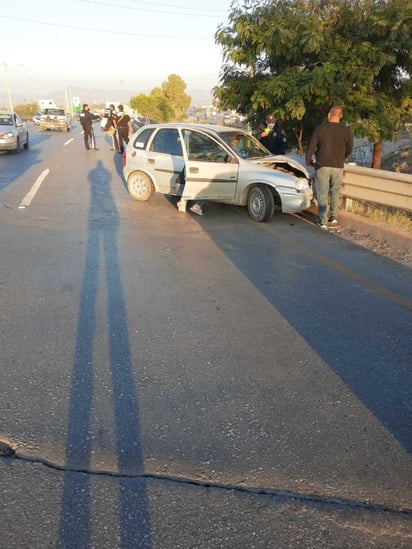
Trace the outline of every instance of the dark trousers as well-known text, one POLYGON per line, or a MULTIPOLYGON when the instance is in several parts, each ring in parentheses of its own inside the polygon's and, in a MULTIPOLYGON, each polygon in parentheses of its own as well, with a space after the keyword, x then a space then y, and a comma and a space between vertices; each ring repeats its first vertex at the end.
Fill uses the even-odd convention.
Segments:
POLYGON ((128 144, 129 140, 128 133, 128 127, 126 126, 124 127, 118 126, 117 130, 118 132, 119 149, 123 154, 124 150, 125 144, 128 144))
POLYGON ((95 140, 94 131, 92 126, 86 126, 88 127, 83 127, 84 133, 84 140, 85 148, 88 149, 92 149, 96 148, 95 140))

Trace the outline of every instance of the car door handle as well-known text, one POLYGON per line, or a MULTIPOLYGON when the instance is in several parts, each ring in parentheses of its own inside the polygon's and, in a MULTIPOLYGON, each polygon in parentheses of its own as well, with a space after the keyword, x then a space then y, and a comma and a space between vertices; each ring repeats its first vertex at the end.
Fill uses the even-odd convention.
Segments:
POLYGON ((131 157, 135 157, 136 155, 136 151, 134 151, 131 153, 131 157))
POLYGON ((191 167, 189 170, 190 173, 199 173, 199 168, 195 167, 191 167))
POLYGON ((155 163, 155 159, 151 158, 149 158, 148 161, 149 164, 154 164, 155 163))

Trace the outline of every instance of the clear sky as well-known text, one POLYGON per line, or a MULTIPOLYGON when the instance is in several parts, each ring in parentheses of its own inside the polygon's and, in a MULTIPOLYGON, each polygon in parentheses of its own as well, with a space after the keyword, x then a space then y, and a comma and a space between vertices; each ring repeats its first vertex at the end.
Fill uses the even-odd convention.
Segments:
POLYGON ((169 74, 179 74, 187 84, 187 92, 192 94, 204 89, 208 91, 217 84, 222 62, 221 50, 214 42, 214 35, 220 23, 227 24, 231 0, 162 0, 158 1, 118 0, 0 0, 0 64, 0 93, 4 95, 7 80, 14 94, 28 93, 42 97, 49 91, 63 87, 76 86, 87 88, 133 89, 138 93, 146 93, 166 80, 169 74))

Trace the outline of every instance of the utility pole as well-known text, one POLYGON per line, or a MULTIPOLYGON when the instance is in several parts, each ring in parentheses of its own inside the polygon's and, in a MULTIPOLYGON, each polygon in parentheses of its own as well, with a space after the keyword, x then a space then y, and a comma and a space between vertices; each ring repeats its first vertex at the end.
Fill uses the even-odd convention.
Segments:
POLYGON ((13 106, 11 92, 9 82, 7 67, 7 63, 5 61, 3 65, 4 67, 5 79, 7 91, 8 93, 9 105, 10 111, 14 111, 13 106))

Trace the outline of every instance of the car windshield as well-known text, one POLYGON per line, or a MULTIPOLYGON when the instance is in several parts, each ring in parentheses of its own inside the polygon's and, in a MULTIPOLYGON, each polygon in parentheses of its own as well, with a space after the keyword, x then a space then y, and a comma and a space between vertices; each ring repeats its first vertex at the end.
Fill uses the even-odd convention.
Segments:
POLYGON ((62 109, 46 109, 44 112, 45 115, 64 116, 65 115, 65 111, 62 109))
POLYGON ((13 125, 13 121, 12 116, 7 114, 5 115, 1 114, 3 115, 0 115, 0 125, 4 125, 11 126, 13 125))
POLYGON ((245 159, 265 157, 271 154, 257 139, 250 135, 242 132, 222 132, 218 134, 224 142, 240 157, 245 159))

